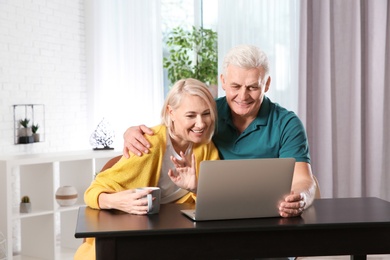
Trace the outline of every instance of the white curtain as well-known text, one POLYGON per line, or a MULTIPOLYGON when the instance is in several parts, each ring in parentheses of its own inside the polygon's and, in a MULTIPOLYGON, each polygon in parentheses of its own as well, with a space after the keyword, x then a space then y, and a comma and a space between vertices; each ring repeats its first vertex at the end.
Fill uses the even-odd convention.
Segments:
MULTIPOLYGON (((270 71, 272 80, 270 89, 267 94, 272 100, 293 111, 297 111, 298 60, 299 18, 299 0, 218 0, 218 44, 219 72, 222 72, 222 66, 223 58, 229 49, 239 44, 252 44, 257 46, 264 50, 268 55, 270 63, 270 71)), ((220 85, 219 88, 219 96, 224 96, 225 94, 220 85)))
POLYGON ((390 200, 390 104, 390 3, 386 0, 367 1, 363 0, 323 0, 319 1, 301 0, 301 9, 299 105, 299 113, 306 125, 310 143, 313 169, 320 182, 321 192, 324 197, 349 197, 374 196, 390 200))
POLYGON ((126 128, 132 125, 145 124, 152 126, 160 123, 160 111, 163 103, 164 95, 162 68, 162 47, 160 1, 156 0, 143 1, 133 0, 86 0, 87 62, 87 70, 89 90, 88 94, 91 119, 89 123, 92 131, 103 117, 107 119, 115 131, 116 137, 115 147, 122 148, 123 140, 122 136, 126 128))

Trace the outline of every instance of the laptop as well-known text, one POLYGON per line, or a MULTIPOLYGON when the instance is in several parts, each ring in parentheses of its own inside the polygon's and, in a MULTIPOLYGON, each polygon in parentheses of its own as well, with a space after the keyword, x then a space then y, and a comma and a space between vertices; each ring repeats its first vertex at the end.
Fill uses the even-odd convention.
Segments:
POLYGON ((183 210, 181 212, 193 220, 197 221, 233 219, 275 217, 279 217, 278 205, 285 195, 290 194, 293 174, 295 163, 295 158, 272 158, 270 159, 250 159, 228 160, 202 161, 200 165, 197 194, 197 199, 195 209, 183 210))

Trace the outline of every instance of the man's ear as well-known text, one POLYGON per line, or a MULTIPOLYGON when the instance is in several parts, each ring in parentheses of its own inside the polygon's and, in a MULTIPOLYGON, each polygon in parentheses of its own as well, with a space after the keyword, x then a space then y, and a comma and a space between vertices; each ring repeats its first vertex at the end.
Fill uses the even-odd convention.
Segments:
POLYGON ((222 86, 222 87, 225 91, 224 84, 225 86, 225 81, 223 73, 220 74, 220 79, 222 86))
POLYGON ((269 75, 268 78, 265 84, 265 90, 263 91, 267 92, 269 89, 271 82, 271 78, 269 75))

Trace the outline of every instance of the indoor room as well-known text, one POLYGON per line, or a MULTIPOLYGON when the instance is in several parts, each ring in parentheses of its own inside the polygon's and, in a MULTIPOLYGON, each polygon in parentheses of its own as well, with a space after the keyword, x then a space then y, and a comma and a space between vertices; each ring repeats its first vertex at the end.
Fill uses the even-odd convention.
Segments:
MULTIPOLYGON (((310 244, 313 236, 305 235, 307 224, 324 232, 322 216, 335 215, 334 228, 340 228, 340 220, 350 235, 338 236, 339 246, 310 247, 307 251, 288 249, 278 252, 270 243, 268 257, 288 256, 292 259, 357 259, 390 260, 390 239, 386 232, 390 227, 390 137, 387 131, 390 127, 389 83, 390 77, 390 4, 388 0, 165 0, 0 0, 0 260, 74 259, 75 253, 88 235, 87 231, 80 232, 80 217, 89 214, 95 219, 99 217, 85 208, 84 193, 112 158, 120 159, 124 148, 125 132, 131 127, 143 125, 153 127, 162 124, 161 108, 175 82, 183 78, 195 78, 206 84, 217 103, 228 95, 224 59, 233 47, 245 44, 258 47, 267 55, 269 64, 264 83, 259 81, 260 88, 265 85, 265 99, 289 111, 299 123, 299 129, 290 129, 292 134, 301 129, 305 143, 306 159, 312 182, 308 197, 302 196, 304 204, 296 219, 303 222, 287 223, 289 232, 297 227, 297 234, 310 244), (333 200, 344 203, 325 210, 333 200), (351 218, 340 218, 339 207, 351 218), (22 209, 23 202, 28 202, 30 208, 22 209), (357 226, 368 221, 372 226, 357 226), (193 48, 202 45, 202 49, 193 48)), ((252 259, 251 253, 223 254, 208 245, 203 252, 214 252, 222 259, 252 259)), ((183 228, 206 234, 207 228, 188 219, 183 228)), ((215 136, 224 130, 219 107, 215 136)), ((221 152, 219 139, 212 138, 219 152, 218 159, 233 159, 221 152)), ((280 147, 295 138, 281 134, 277 143, 280 147)), ((263 158, 292 157, 280 150, 276 156, 268 154, 263 158)), ((264 157, 247 150, 245 159, 264 157)), ((206 259, 201 255, 194 254, 187 259, 206 259)), ((236 130, 240 139, 248 133, 236 130)), ((328 232, 319 242, 335 233, 328 232)), ((284 133, 283 124, 276 128, 284 133)))

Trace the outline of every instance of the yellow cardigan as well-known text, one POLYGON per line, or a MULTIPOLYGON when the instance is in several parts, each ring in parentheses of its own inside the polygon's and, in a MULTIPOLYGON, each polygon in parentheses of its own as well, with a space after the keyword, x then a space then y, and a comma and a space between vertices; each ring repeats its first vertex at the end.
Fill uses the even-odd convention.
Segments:
MULTIPOLYGON (((163 158, 166 149, 167 139, 167 130, 164 125, 160 125, 153 128, 154 136, 145 136, 151 144, 150 152, 140 157, 133 155, 129 158, 122 157, 113 167, 108 169, 103 172, 99 173, 84 194, 85 203, 92 208, 99 209, 98 198, 101 193, 110 193, 147 186, 157 186, 160 176, 163 158)), ((198 176, 200 162, 204 160, 219 160, 218 151, 212 142, 206 144, 194 144, 193 148, 193 152, 196 158, 196 173, 198 176)), ((76 253, 74 259, 95 259, 95 238, 88 238, 79 248, 76 253)), ((196 194, 188 193, 175 203, 194 203, 196 194)))

